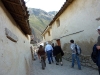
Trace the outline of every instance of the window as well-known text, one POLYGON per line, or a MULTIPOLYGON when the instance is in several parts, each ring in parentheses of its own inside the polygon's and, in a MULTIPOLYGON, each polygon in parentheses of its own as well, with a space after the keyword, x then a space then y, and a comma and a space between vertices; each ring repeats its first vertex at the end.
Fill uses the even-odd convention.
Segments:
POLYGON ((44 38, 45 40, 45 36, 44 34, 44 38))
POLYGON ((50 31, 48 31, 48 36, 50 36, 50 31))
POLYGON ((56 21, 57 27, 61 26, 60 25, 60 20, 58 18, 56 21))

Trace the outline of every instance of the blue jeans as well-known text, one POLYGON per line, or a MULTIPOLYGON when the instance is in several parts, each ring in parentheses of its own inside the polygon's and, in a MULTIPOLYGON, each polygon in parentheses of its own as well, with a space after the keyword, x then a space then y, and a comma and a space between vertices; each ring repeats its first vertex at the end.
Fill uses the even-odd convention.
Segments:
POLYGON ((75 54, 72 54, 72 67, 74 67, 75 59, 76 59, 78 66, 79 69, 81 69, 81 66, 79 56, 75 54))
POLYGON ((100 67, 98 67, 99 75, 100 75, 100 67))
POLYGON ((49 63, 51 63, 51 60, 53 63, 52 51, 53 50, 49 50, 48 52, 47 50, 47 55, 49 63))

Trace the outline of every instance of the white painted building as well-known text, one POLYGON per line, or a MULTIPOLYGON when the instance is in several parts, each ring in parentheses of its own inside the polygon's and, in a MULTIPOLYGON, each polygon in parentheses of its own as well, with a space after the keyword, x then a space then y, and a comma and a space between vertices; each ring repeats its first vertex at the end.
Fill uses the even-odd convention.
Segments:
POLYGON ((47 27, 43 32, 42 34, 44 42, 45 41, 52 41, 53 43, 57 42, 66 52, 70 52, 70 44, 69 44, 71 39, 74 39, 76 43, 80 45, 82 49, 82 54, 86 55, 90 55, 92 50, 92 46, 96 43, 98 35, 97 30, 96 32, 96 28, 100 25, 100 21, 98 21, 100 17, 100 12, 99 14, 100 10, 99 9, 100 5, 100 1, 98 0, 66 0, 66 1, 59 11, 55 16, 48 26, 47 27), (50 31, 50 37, 49 35, 48 31, 49 33, 50 31))

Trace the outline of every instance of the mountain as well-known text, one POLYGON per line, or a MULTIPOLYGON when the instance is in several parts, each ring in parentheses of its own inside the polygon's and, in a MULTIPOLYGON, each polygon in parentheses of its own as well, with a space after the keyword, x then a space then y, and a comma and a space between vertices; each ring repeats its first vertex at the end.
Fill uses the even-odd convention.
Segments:
POLYGON ((57 12, 58 11, 51 11, 47 13, 52 14, 50 15, 55 16, 57 12))
POLYGON ((43 39, 42 38, 41 34, 43 31, 53 18, 57 12, 58 11, 53 11, 47 12, 43 10, 34 8, 28 8, 29 14, 30 14, 29 21, 32 32, 32 33, 34 36, 34 40, 38 42, 39 42, 43 39))

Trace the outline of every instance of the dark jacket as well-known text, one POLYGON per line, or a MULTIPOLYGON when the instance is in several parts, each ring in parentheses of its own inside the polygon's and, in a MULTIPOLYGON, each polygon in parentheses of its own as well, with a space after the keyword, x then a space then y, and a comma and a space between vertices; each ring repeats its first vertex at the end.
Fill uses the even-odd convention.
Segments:
POLYGON ((38 53, 38 55, 43 56, 41 55, 45 55, 45 51, 44 48, 39 48, 38 53))
POLYGON ((60 53, 61 53, 62 57, 64 54, 60 46, 55 46, 53 52, 54 57, 55 56, 60 53))
POLYGON ((99 50, 96 48, 97 44, 96 43, 93 47, 93 55, 94 57, 93 58, 95 59, 95 63, 98 64, 96 65, 100 67, 100 50, 99 50))

